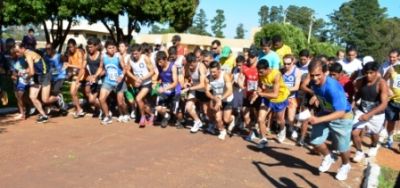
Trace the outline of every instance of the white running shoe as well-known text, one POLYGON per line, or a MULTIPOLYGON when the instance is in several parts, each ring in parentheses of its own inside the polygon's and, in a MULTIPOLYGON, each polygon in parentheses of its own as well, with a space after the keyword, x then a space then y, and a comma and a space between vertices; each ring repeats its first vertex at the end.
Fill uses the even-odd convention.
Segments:
POLYGON ((283 142, 286 138, 286 127, 280 131, 277 135, 277 138, 279 143, 283 143, 283 142))
POLYGON ((365 153, 361 151, 356 151, 354 158, 353 156, 353 161, 358 163, 358 162, 362 161, 363 158, 364 160, 365 154, 365 153))
POLYGON ((112 117, 107 116, 108 117, 106 117, 100 122, 104 125, 107 125, 112 123, 112 117))
POLYGON ((130 115, 131 120, 132 119, 136 119, 136 116, 135 111, 132 111, 130 115))
POLYGON ((298 132, 295 130, 294 129, 291 135, 291 137, 293 140, 297 140, 298 136, 298 132))
POLYGON ((225 139, 227 132, 225 128, 224 130, 220 131, 219 136, 218 134, 218 139, 222 140, 226 140, 225 139))
POLYGON ((124 123, 128 123, 130 120, 130 116, 128 115, 124 115, 122 121, 124 123))
POLYGON ((190 131, 191 133, 195 133, 198 132, 198 131, 203 125, 201 121, 195 121, 193 126, 190 131))
POLYGON ((124 118, 123 114, 122 116, 121 114, 118 118, 118 122, 122 122, 124 118))
POLYGON ((336 179, 342 181, 346 180, 351 169, 351 165, 349 164, 345 164, 341 166, 337 174, 336 175, 336 179))
POLYGON ((375 157, 377 154, 379 148, 378 144, 376 147, 371 147, 368 152, 368 156, 371 157, 375 157))
POLYGON ((262 149, 266 147, 268 143, 268 142, 267 138, 262 138, 257 145, 258 150, 259 149, 262 149))
POLYGON ((321 172, 325 172, 328 171, 331 165, 335 162, 331 154, 329 154, 325 156, 319 168, 320 173, 321 172))

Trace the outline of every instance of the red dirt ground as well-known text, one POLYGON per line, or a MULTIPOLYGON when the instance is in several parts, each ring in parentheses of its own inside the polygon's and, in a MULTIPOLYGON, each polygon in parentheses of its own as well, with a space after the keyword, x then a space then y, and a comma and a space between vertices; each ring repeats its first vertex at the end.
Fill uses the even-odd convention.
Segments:
POLYGON ((278 144, 274 141, 270 141, 268 149, 261 151, 255 148, 254 144, 237 137, 228 138, 224 141, 220 141, 214 136, 202 133, 190 134, 188 129, 181 130, 171 127, 164 129, 157 127, 147 127, 141 130, 135 123, 123 124, 115 122, 109 126, 102 126, 97 119, 87 118, 75 120, 70 117, 53 118, 46 124, 35 124, 32 118, 23 122, 0 124, 0 187, 42 187, 169 187, 341 187, 359 187, 362 180, 362 164, 352 164, 352 170, 347 181, 341 182, 333 179, 340 162, 336 162, 328 173, 319 174, 317 169, 321 161, 321 156, 311 155, 307 149, 294 146, 293 142, 287 141, 283 144, 278 144))

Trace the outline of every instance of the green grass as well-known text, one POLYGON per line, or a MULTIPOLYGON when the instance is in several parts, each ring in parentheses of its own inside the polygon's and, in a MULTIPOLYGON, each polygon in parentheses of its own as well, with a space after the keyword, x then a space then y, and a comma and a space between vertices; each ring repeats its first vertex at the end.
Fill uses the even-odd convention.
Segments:
POLYGON ((399 171, 396 171, 392 169, 386 167, 382 167, 381 170, 381 172, 379 178, 379 188, 393 188, 395 185, 397 178, 399 174, 399 171))

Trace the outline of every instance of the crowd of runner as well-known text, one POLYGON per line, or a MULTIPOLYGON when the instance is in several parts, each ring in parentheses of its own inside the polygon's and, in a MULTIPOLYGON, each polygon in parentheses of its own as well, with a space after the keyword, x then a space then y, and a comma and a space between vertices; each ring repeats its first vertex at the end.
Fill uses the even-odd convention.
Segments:
MULTIPOLYGON (((79 47, 74 39, 68 40, 66 53, 60 54, 50 42, 42 51, 35 48, 36 44, 26 40, 18 44, 12 38, 5 41, 0 63, 1 82, 5 82, 4 76, 12 76, 19 112, 14 118, 21 121, 38 112, 37 123, 46 123, 50 116, 67 115, 71 110, 75 119, 84 118, 89 113, 99 119, 99 124, 108 125, 115 121, 137 125, 142 128, 153 125, 155 121, 162 127, 190 128, 191 133, 203 131, 216 135, 218 139, 224 140, 228 136, 239 135, 250 141, 255 141, 260 149, 267 147, 268 141, 267 136, 276 133, 276 139, 280 144, 288 137, 300 146, 308 144, 313 145, 324 157, 319 170, 323 172, 327 171, 335 160, 331 150, 335 150, 342 159, 342 164, 335 178, 345 180, 351 167, 349 161, 360 162, 363 158, 376 156, 379 148, 379 137, 382 130, 386 130, 388 134, 385 145, 392 148, 395 123, 399 120, 400 104, 400 67, 398 50, 389 51, 387 60, 382 64, 375 61, 369 55, 359 61, 356 48, 349 48, 345 51, 338 51, 336 57, 327 57, 323 55, 313 55, 305 48, 297 54, 292 54, 290 47, 284 44, 279 35, 262 38, 259 44, 245 48, 238 54, 234 54, 229 46, 225 46, 218 40, 213 41, 209 50, 197 47, 192 51, 182 44, 180 36, 176 35, 172 40, 173 45, 166 49, 159 45, 153 46, 145 43, 129 45, 125 42, 106 41, 104 46, 98 38, 88 38, 85 48, 79 47), (371 137, 370 149, 366 152, 362 150, 362 137, 366 135, 371 137), (72 106, 65 103, 62 92, 64 87, 68 87, 72 106), (353 144, 356 150, 355 155, 350 157, 350 149, 353 144), (333 146, 328 149, 327 140, 331 140, 333 146)), ((7 94, 1 85, 0 94, 3 104, 7 102, 7 94)))

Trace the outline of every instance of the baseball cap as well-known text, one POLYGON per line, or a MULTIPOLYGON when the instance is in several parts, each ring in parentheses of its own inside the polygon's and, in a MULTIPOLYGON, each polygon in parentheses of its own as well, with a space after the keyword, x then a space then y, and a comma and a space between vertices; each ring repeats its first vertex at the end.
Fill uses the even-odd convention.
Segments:
POLYGON ((373 62, 374 61, 373 57, 369 56, 365 56, 362 61, 362 65, 364 66, 366 64, 370 62, 373 62))
POLYGON ((221 52, 221 56, 222 58, 226 58, 229 57, 229 56, 231 52, 231 48, 227 46, 224 46, 221 52))

